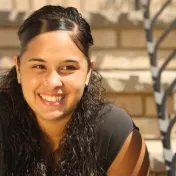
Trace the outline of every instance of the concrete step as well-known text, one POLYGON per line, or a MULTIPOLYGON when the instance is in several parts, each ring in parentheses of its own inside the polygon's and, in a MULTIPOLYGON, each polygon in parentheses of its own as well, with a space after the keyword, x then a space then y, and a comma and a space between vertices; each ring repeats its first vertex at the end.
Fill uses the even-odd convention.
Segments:
MULTIPOLYGON (((163 174, 164 175, 166 171, 164 161, 163 153, 163 149, 162 144, 160 140, 145 140, 149 153, 150 161, 151 172, 163 174)), ((176 142, 174 139, 172 142, 172 147, 174 154, 176 151, 176 142)))

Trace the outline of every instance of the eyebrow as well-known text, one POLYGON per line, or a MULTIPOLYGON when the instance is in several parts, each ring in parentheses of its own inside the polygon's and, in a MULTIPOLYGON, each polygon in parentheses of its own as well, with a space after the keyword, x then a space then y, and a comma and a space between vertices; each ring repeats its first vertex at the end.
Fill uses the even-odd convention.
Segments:
POLYGON ((43 59, 37 58, 32 58, 28 60, 29 62, 34 61, 43 62, 47 62, 43 59))
MULTIPOLYGON (((43 59, 37 58, 32 58, 28 60, 29 62, 34 61, 36 61, 45 63, 47 62, 43 59)), ((66 62, 71 62, 78 63, 78 61, 74 59, 68 59, 63 61, 65 62, 68 63, 66 62)))

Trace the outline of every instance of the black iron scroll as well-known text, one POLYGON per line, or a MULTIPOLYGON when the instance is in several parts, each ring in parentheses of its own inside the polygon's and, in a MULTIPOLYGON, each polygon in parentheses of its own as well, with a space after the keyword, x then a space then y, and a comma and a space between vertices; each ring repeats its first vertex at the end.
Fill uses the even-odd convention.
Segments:
POLYGON ((176 18, 170 23, 157 40, 154 40, 153 31, 156 21, 165 8, 171 3, 171 0, 167 0, 162 6, 158 12, 152 17, 150 17, 150 0, 143 0, 143 3, 142 3, 144 11, 143 16, 144 14, 144 25, 146 36, 147 44, 148 56, 149 54, 151 68, 152 76, 154 91, 154 96, 156 104, 157 109, 158 119, 163 148, 163 153, 166 167, 167 175, 168 176, 176 176, 176 152, 174 155, 174 153, 171 146, 171 131, 173 127, 176 122, 176 114, 172 114, 170 119, 168 116, 168 114, 166 110, 166 101, 168 96, 173 90, 176 84, 176 77, 175 79, 171 81, 170 85, 168 86, 166 90, 164 90, 161 82, 161 78, 163 71, 171 60, 173 59, 176 54, 176 48, 172 50, 172 51, 168 57, 165 61, 161 66, 158 66, 157 59, 157 53, 159 45, 160 45, 169 33, 176 25, 176 18))

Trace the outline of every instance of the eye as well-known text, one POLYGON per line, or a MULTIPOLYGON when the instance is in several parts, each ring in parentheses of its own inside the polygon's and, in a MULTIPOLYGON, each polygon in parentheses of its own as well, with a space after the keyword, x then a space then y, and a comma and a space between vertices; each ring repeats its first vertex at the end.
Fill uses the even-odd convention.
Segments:
POLYGON ((31 68, 43 69, 47 69, 46 68, 44 65, 35 65, 31 68))
POLYGON ((60 69, 63 70, 72 70, 70 71, 75 70, 76 70, 76 67, 72 65, 67 65, 69 66, 64 66, 60 69))

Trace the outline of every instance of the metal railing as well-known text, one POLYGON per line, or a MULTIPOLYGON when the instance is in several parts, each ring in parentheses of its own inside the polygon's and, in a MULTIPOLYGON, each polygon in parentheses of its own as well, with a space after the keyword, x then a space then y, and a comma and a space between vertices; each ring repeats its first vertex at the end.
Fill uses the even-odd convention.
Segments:
POLYGON ((144 26, 146 35, 147 45, 147 49, 150 60, 151 70, 153 82, 154 94, 155 101, 157 109, 158 119, 160 130, 161 137, 163 148, 163 154, 165 162, 167 174, 167 176, 176 176, 176 153, 174 153, 171 144, 171 132, 173 127, 176 122, 176 114, 172 114, 171 117, 169 117, 166 106, 166 103, 168 95, 172 93, 176 84, 176 76, 174 80, 171 80, 170 85, 164 90, 161 79, 162 77, 163 71, 164 71, 166 67, 176 55, 176 48, 174 48, 165 61, 160 67, 158 64, 158 52, 160 44, 161 44, 168 35, 171 30, 175 27, 176 27, 176 18, 168 25, 159 38, 155 40, 154 30, 156 22, 159 17, 164 10, 171 2, 171 0, 166 0, 165 2, 154 16, 151 17, 150 12, 150 0, 143 0, 143 4, 144 14, 143 12, 144 20, 144 26))

